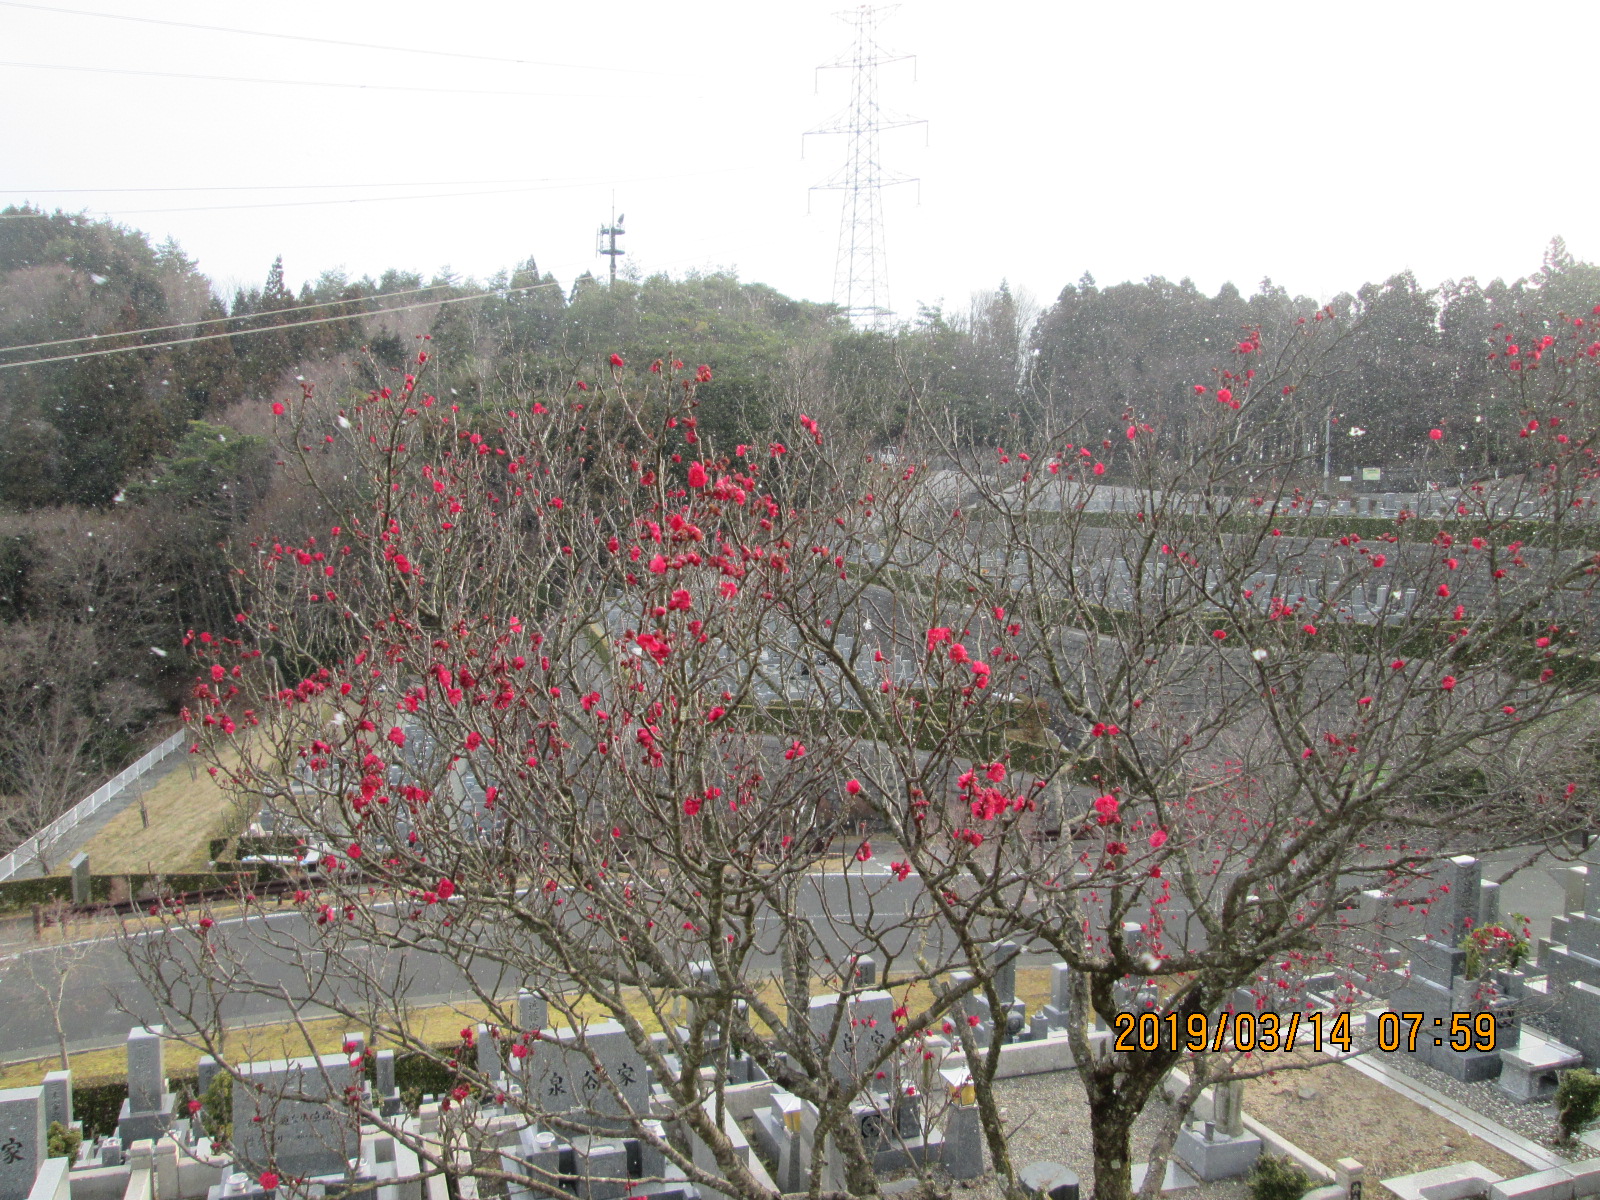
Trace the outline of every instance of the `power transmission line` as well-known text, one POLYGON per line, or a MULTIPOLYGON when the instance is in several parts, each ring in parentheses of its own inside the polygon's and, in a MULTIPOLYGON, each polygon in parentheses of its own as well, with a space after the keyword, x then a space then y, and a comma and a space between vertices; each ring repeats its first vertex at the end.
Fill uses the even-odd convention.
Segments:
MULTIPOLYGON (((537 186, 448 193, 429 193, 413 195, 341 198, 330 200, 284 201, 266 201, 241 204, 165 207, 142 209, 103 209, 95 211, 124 216, 182 212, 227 211, 270 208, 406 201, 486 195, 503 195, 552 190, 564 190, 598 186, 606 184, 652 182, 690 178, 702 178, 709 175, 737 173, 749 175, 753 172, 745 166, 680 172, 675 174, 633 177, 621 179, 597 179, 550 182, 537 186)), ((40 211, 0 214, 0 220, 47 219, 55 214, 40 211)))
MULTIPOLYGON (((600 180, 564 184, 408 195, 355 197, 318 200, 249 202, 251 203, 128 209, 106 209, 101 211, 125 216, 167 213, 249 210, 288 207, 324 206, 496 195, 524 194, 530 192, 594 186, 608 181, 600 180)), ((36 219, 50 214, 43 213, 0 214, 0 220, 36 219)))
POLYGON ((663 76, 672 73, 645 69, 542 61, 448 51, 436 49, 385 45, 259 30, 244 29, 98 11, 71 9, 24 2, 20 0, 0 0, 0 5, 64 15, 73 15, 207 31, 319 44, 516 65, 612 73, 663 76))
POLYGON ((225 332, 130 346, 92 350, 50 357, 0 364, 0 370, 20 368, 51 363, 190 344, 199 342, 246 336, 258 333, 290 330, 295 328, 397 312, 528 292, 561 286, 555 282, 514 288, 501 289, 460 297, 448 298, 380 309, 374 312, 339 315, 253 328, 234 332, 225 332))
POLYGON ((541 92, 518 90, 444 88, 396 84, 373 84, 327 80, 296 80, 174 72, 58 64, 0 61, 0 66, 18 68, 219 82, 259 84, 297 87, 318 87, 350 90, 436 94, 597 100, 606 99, 605 95, 583 94, 567 92, 541 92))
POLYGON ((886 53, 875 41, 877 23, 897 6, 880 7, 862 6, 836 14, 856 30, 854 45, 845 57, 816 69, 846 68, 851 71, 851 100, 848 108, 826 125, 802 135, 848 134, 846 161, 839 171, 812 189, 844 191, 832 299, 854 320, 876 329, 893 315, 890 299, 882 201, 883 188, 917 180, 884 168, 879 157, 879 132, 927 122, 886 112, 878 101, 877 67, 911 57, 886 53))
MULTIPOLYGON (((72 194, 209 192, 224 191, 270 191, 386 187, 393 186, 392 180, 375 181, 369 180, 360 182, 247 185, 187 185, 167 187, 113 187, 93 188, 17 187, 6 189, 13 192, 36 192, 48 194, 72 194)), ((451 181, 409 181, 409 186, 480 186, 545 183, 558 177, 541 177, 518 179, 451 181)))
POLYGON ((296 303, 292 308, 256 313, 202 319, 163 326, 147 327, 32 343, 0 346, 0 353, 38 349, 84 341, 133 336, 191 328, 220 323, 274 315, 281 312, 304 311, 337 305, 362 303, 435 290, 448 285, 430 285, 430 286, 314 303, 296 303))

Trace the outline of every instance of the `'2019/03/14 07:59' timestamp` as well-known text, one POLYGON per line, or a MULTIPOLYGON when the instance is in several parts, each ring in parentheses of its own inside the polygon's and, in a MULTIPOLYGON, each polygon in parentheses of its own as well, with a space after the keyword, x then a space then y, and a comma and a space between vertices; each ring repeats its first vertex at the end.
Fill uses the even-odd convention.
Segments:
MULTIPOLYGON (((1352 1045, 1350 1013, 1296 1013, 1283 1017, 1274 1013, 1224 1012, 1213 1018, 1201 1013, 1188 1014, 1145 1012, 1117 1012, 1112 1019, 1115 1051, 1175 1052, 1231 1049, 1244 1052, 1289 1053, 1302 1048, 1318 1053, 1333 1049, 1349 1052, 1352 1045)), ((1415 1051, 1420 1043, 1463 1053, 1496 1049, 1496 1022, 1493 1013, 1458 1013, 1430 1018, 1422 1012, 1384 1012, 1377 1019, 1377 1046, 1383 1051, 1415 1051)))

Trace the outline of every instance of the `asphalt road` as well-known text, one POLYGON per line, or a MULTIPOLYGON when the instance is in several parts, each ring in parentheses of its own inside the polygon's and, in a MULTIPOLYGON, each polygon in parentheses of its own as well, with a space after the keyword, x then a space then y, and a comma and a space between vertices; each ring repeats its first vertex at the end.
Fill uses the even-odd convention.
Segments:
MULTIPOLYGON (((71 961, 61 1015, 69 1052, 119 1045, 132 1027, 174 1021, 143 984, 130 959, 130 945, 115 935, 63 949, 47 945, 0 958, 0 1056, 12 1061, 55 1055, 57 1043, 51 1007, 37 980, 50 987, 61 964, 71 961)), ((243 949, 255 983, 281 989, 278 998, 254 990, 222 997, 218 1009, 231 1026, 281 1021, 297 1010, 308 1019, 330 1014, 327 1001, 337 997, 359 1005, 359 993, 335 971, 319 972, 320 958, 309 920, 298 911, 289 910, 218 920, 210 935, 224 956, 230 948, 243 949)), ((883 924, 892 924, 921 892, 914 882, 897 883, 880 867, 867 873, 871 884, 835 873, 820 874, 802 909, 824 952, 838 960, 865 947, 847 945, 827 914, 844 914, 870 890, 883 924)), ((414 1005, 471 998, 471 988, 461 968, 439 955, 410 951, 366 964, 370 968, 404 975, 406 994, 414 1005)), ((522 981, 495 977, 496 966, 486 962, 473 977, 496 995, 513 995, 522 981)), ((161 939, 172 935, 159 931, 137 935, 133 951, 152 950, 161 958, 161 939)), ((756 969, 776 969, 778 960, 771 954, 756 957, 756 969)), ((184 978, 181 969, 168 977, 180 988, 200 981, 184 978)), ((904 948, 904 935, 889 944, 896 951, 904 948)))
MULTIPOLYGON (((254 980, 283 988, 278 998, 252 991, 223 997, 219 1009, 231 1026, 281 1021, 297 1010, 307 1018, 331 1014, 325 1002, 338 996, 358 1005, 358 993, 335 973, 306 972, 303 963, 318 961, 308 920, 297 910, 219 920, 211 936, 223 947, 238 946, 245 951, 254 980)), ((114 936, 75 945, 61 1014, 70 1051, 118 1046, 132 1027, 171 1020, 140 981, 123 940, 114 936)), ((44 946, 0 957, 0 1058, 22 1061, 56 1054, 57 1044, 51 1008, 35 979, 50 983, 64 954, 58 947, 44 946)), ((826 918, 847 913, 870 889, 884 924, 904 914, 919 891, 915 882, 896 883, 874 862, 865 878, 822 872, 802 909, 824 952, 838 960, 865 947, 845 944, 841 930, 826 918)), ((1484 858, 1483 878, 1496 879, 1519 867, 1501 888, 1501 913, 1530 917, 1535 937, 1547 936, 1550 916, 1563 911, 1564 892, 1547 871, 1570 863, 1530 851, 1506 851, 1484 858)), ((382 963, 366 964, 404 975, 406 996, 418 1006, 471 998, 471 989, 460 967, 439 956, 414 951, 382 963)), ((494 977, 495 966, 487 963, 473 973, 480 984, 501 997, 513 994, 521 981, 494 977)), ((163 932, 140 935, 137 944, 159 949, 163 932)), ((768 954, 755 958, 756 969, 776 969, 777 958, 768 954)), ((1048 961, 1029 954, 1022 966, 1048 961)))

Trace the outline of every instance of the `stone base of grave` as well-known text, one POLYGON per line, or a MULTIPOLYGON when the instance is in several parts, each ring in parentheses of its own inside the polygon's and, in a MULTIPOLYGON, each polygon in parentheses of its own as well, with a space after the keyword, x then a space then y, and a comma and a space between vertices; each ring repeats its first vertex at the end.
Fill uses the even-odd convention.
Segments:
POLYGON ((1262 1140, 1252 1135, 1232 1137, 1216 1132, 1207 1140, 1202 1130, 1186 1127, 1179 1131, 1172 1153, 1202 1181, 1209 1182, 1238 1177, 1247 1174, 1261 1154, 1262 1140))
POLYGON ((984 1143, 979 1110, 977 1104, 959 1105, 951 1106, 945 1130, 943 1147, 940 1160, 946 1172, 953 1178, 959 1180, 976 1178, 985 1171, 984 1143))
POLYGON ((1583 1057, 1580 1051, 1544 1036, 1525 1026, 1521 1030, 1517 1045, 1500 1049, 1501 1070, 1495 1085, 1509 1097, 1523 1103, 1548 1101, 1553 1098, 1558 1084, 1558 1071, 1582 1065, 1583 1057))
MULTIPOLYGON (((235 1171, 225 1175, 222 1182, 211 1186, 206 1192, 207 1200, 265 1200, 270 1197, 281 1200, 282 1191, 266 1192, 251 1174, 241 1171, 235 1171)), ((306 1194, 319 1195, 328 1192, 342 1192, 347 1186, 346 1175, 341 1172, 306 1177, 303 1186, 306 1194)), ((348 1186, 357 1194, 364 1190, 369 1195, 375 1195, 379 1178, 364 1171, 348 1182, 348 1186)))
POLYGON ((1052 1162, 1036 1162, 1030 1164, 1019 1172, 1018 1181, 1026 1192, 1040 1200, 1080 1200, 1081 1184, 1077 1174, 1060 1164, 1052 1162))
POLYGON ((919 1135, 916 1139, 907 1138, 905 1145, 894 1144, 879 1150, 874 1154, 874 1170, 881 1174, 908 1169, 915 1165, 926 1165, 941 1162, 944 1154, 945 1137, 940 1131, 934 1129, 924 1141, 919 1135))
MULTIPOLYGON (((1199 1181, 1175 1161, 1168 1159, 1160 1190, 1163 1194, 1199 1186, 1199 1181)), ((1131 1188, 1134 1194, 1141 1190, 1149 1168, 1149 1163, 1137 1163, 1131 1169, 1131 1188)))
POLYGON ((573 1161, 573 1174, 578 1178, 578 1194, 581 1200, 621 1200, 630 1193, 630 1185, 626 1181, 628 1174, 627 1151, 622 1141, 588 1136, 579 1136, 572 1139, 573 1161), (616 1182, 595 1182, 608 1177, 616 1182))
MULTIPOLYGON (((1499 1051, 1455 1051, 1448 1046, 1452 1019, 1458 1011, 1451 991, 1432 982, 1415 977, 1389 1001, 1389 1010, 1396 1013, 1422 1013, 1423 1020, 1416 1032, 1415 1058, 1460 1082, 1479 1082, 1496 1078, 1501 1070, 1501 1060, 1499 1051), (1433 1045, 1436 1037, 1441 1045, 1433 1045)), ((1402 1040, 1402 1048, 1394 1053, 1407 1053, 1403 1044, 1410 1031, 1410 1022, 1402 1019, 1398 1031, 1402 1040)))
POLYGON ((175 1117, 177 1098, 173 1093, 164 1093, 160 1109, 147 1112, 132 1113, 129 1100, 124 1100, 119 1114, 117 1126, 119 1138, 125 1149, 140 1140, 157 1140, 171 1128, 175 1117))

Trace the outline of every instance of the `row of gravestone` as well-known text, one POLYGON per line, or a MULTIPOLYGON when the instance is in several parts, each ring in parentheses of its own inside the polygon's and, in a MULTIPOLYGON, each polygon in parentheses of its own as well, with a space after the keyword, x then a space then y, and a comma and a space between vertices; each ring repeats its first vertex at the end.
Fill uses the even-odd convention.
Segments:
MULTIPOLYGON (((359 1149, 360 1132, 351 1110, 336 1101, 352 1088, 364 1088, 365 1047, 359 1034, 346 1039, 345 1054, 240 1064, 233 1089, 233 1147, 239 1168, 256 1174, 267 1167, 297 1178, 342 1172, 359 1149)), ((530 1105, 554 1114, 580 1114, 598 1133, 617 1132, 628 1124, 624 1114, 648 1112, 652 1086, 649 1068, 620 1024, 595 1023, 581 1031, 548 1029, 548 1008, 542 999, 525 991, 518 999, 518 1020, 524 1029, 544 1031, 523 1059, 502 1060, 502 1048, 486 1027, 477 1028, 477 1067, 484 1076, 528 1097, 530 1105)), ((894 1033, 894 1001, 888 992, 868 987, 849 996, 817 996, 810 1002, 809 1024, 820 1043, 831 1046, 830 1066, 840 1079, 861 1077, 879 1064, 894 1033)), ((44 1133, 52 1119, 70 1124, 70 1075, 56 1072, 43 1087, 0 1094, 0 1200, 9 1200, 42 1161, 44 1133)), ((133 1029, 127 1039, 128 1094, 117 1120, 121 1146, 164 1136, 177 1122, 177 1101, 164 1072, 164 1029, 133 1029)), ((1009 1033, 1027 1038, 1037 1031, 1018 1029, 1024 1014, 1015 998, 1016 946, 1007 942, 994 948, 994 985, 1006 1009, 1009 1033)), ((399 1110, 392 1050, 375 1054, 371 1100, 391 1115, 399 1110)), ((1055 968, 1050 1003, 1035 1018, 1036 1025, 1065 1023, 1067 968, 1055 968)), ((978 1018, 973 1033, 986 1045, 993 1026, 984 994, 974 988, 962 1000, 962 1011, 978 1018)), ((204 1058, 198 1065, 200 1093, 204 1095, 221 1066, 204 1058)), ((876 983, 876 963, 865 957, 857 962, 857 984, 876 983)), ((734 1066, 745 1073, 733 1083, 760 1077, 754 1063, 734 1057, 734 1066)), ((976 981, 959 973, 950 979, 953 988, 968 988, 976 981)))

